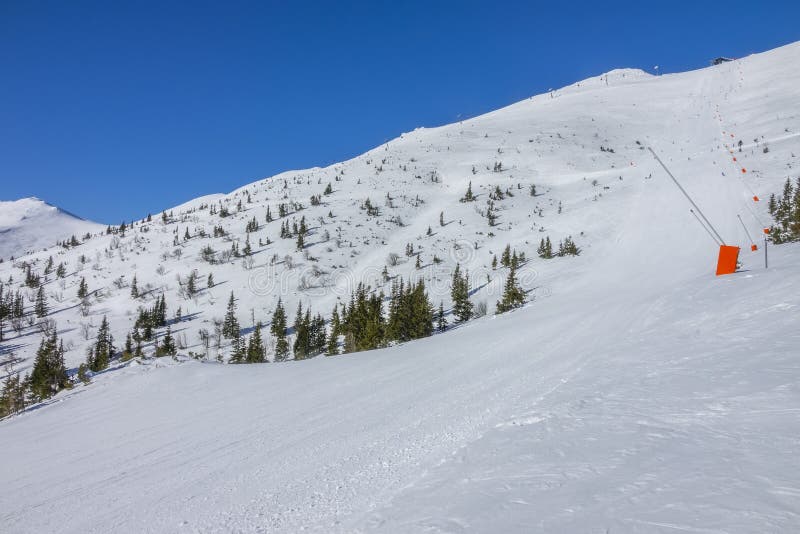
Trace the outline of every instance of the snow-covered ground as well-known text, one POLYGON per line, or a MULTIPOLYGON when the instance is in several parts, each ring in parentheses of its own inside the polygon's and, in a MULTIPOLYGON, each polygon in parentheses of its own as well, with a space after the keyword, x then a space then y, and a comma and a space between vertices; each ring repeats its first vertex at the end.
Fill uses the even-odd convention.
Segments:
POLYGON ((0 258, 7 260, 12 256, 19 256, 41 249, 51 247, 58 241, 62 241, 75 236, 78 240, 87 233, 94 233, 104 229, 102 225, 85 220, 49 204, 39 199, 31 197, 12 201, 0 201, 0 258))
MULTIPOLYGON (((0 522, 8 532, 460 532, 792 532, 800 530, 800 292, 800 246, 770 247, 770 269, 764 270, 762 250, 752 253, 737 213, 754 236, 769 221, 764 200, 797 171, 800 136, 800 44, 699 71, 653 78, 640 71, 618 70, 459 124, 413 132, 341 165, 283 174, 223 196, 199 199, 174 210, 175 222, 162 224, 159 216, 121 236, 97 236, 71 251, 47 251, 26 258, 40 266, 50 253, 70 267, 66 282, 50 281, 60 333, 72 347, 67 359, 74 365, 84 358, 81 324, 107 314, 118 340, 131 327, 135 305, 125 284, 133 274, 186 316, 174 329, 198 352, 197 330, 223 314, 226 296, 234 290, 243 324, 266 318, 281 295, 291 316, 298 300, 325 314, 359 279, 381 288, 380 272, 390 251, 402 257, 392 276, 424 276, 435 301, 449 302, 449 271, 458 261, 473 274, 474 302, 487 301, 491 313, 507 271, 489 265, 508 242, 531 259, 520 272, 531 302, 513 313, 479 319, 427 339, 376 351, 299 362, 238 366, 191 360, 148 359, 110 370, 32 410, 0 422, 0 522), (715 279, 716 246, 689 212, 689 204, 645 150, 650 145, 660 154, 729 244, 743 246, 741 271, 715 279), (196 237, 195 230, 221 224, 243 245, 245 222, 255 215, 263 227, 249 238, 257 252, 250 268, 239 260, 211 266, 198 257, 202 246, 230 247, 230 240, 196 237), (308 257, 277 236, 280 220, 264 225, 264 211, 288 200, 303 201, 312 230, 308 257), (535 247, 546 234, 556 241, 572 234, 583 251, 579 257, 540 260, 535 247), (176 280, 193 270, 213 275, 219 285, 190 300, 180 296, 176 280), (86 318, 80 315, 73 293, 81 276, 102 293, 86 318), (479 212, 495 184, 515 195, 497 202, 500 225, 490 228, 479 212), (402 253, 407 242, 422 250, 425 267, 418 271, 402 253), (234 214, 223 219, 199 207, 227 201, 234 214), (313 208, 308 199, 330 182, 335 192, 313 208), (372 218, 359 207, 368 196, 382 213, 372 218), (479 200, 459 203, 470 180, 479 200), (540 196, 526 193, 534 183, 540 196)), ((28 364, 39 339, 31 326, 5 343, 28 364)), ((21 271, 7 263, 0 265, 0 280, 21 271)))

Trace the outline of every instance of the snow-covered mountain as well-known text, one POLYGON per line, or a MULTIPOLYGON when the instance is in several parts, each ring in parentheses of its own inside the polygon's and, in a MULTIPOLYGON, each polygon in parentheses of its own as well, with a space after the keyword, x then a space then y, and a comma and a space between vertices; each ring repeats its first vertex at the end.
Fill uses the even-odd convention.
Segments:
POLYGON ((78 240, 88 233, 95 233, 101 230, 102 225, 83 219, 34 197, 11 201, 0 201, 0 258, 18 257, 37 250, 54 246, 56 242, 68 239, 74 235, 78 240))
MULTIPOLYGON (((800 434, 798 246, 770 247, 770 269, 763 269, 763 246, 751 253, 749 234, 759 240, 770 219, 764 200, 800 173, 800 42, 776 50, 698 71, 656 77, 632 69, 616 70, 454 125, 411 131, 352 160, 326 167, 284 173, 224 194, 195 199, 114 234, 97 233, 73 249, 52 248, 0 264, 0 280, 21 284, 27 264, 40 273, 49 257, 66 266, 66 276, 45 278, 51 313, 73 368, 81 362, 104 315, 118 343, 133 326, 137 307, 150 307, 164 293, 179 345, 179 357, 123 362, 34 409, 0 423, 4 454, 0 460, 0 511, 9 532, 41 531, 88 532, 295 532, 303 529, 328 532, 523 532, 794 531, 800 526, 796 435, 800 434), (450 275, 457 264, 469 271, 472 303, 485 305, 489 314, 429 338, 375 351, 280 364, 221 365, 231 347, 205 347, 200 331, 213 332, 232 291, 247 335, 258 320, 267 324, 280 297, 291 319, 298 303, 326 316, 361 283, 388 293, 393 279, 424 279, 433 302, 450 310, 450 275), (646 148, 658 153, 727 243, 742 247, 740 272, 726 277, 713 277, 718 247, 690 211, 690 205, 646 148), (507 315, 492 315, 509 269, 491 265, 508 244, 528 258, 518 272, 528 305, 507 315), (537 247, 546 236, 556 243, 571 236, 582 251, 578 257, 538 258, 537 247), (310 228, 302 251, 279 230, 303 217, 310 228), (190 295, 185 286, 192 271, 198 273, 198 293, 190 295), (248 238, 253 255, 236 259, 225 251, 244 249, 248 238), (84 306, 76 294, 82 278, 91 292, 84 306), (475 202, 461 202, 471 184, 475 202), (130 295, 134 274, 140 297, 130 295)), ((15 371, 29 369, 40 338, 35 319, 3 342, 3 355, 16 355, 15 371)), ((31 303, 37 291, 21 288, 31 303)))

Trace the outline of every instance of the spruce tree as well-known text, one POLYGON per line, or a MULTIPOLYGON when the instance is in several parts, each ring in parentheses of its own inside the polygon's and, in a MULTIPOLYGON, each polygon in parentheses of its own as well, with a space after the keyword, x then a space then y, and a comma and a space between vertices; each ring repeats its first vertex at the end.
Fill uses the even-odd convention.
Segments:
POLYGON ((110 333, 108 321, 106 316, 104 316, 97 334, 94 349, 90 348, 89 355, 87 359, 87 364, 90 370, 94 372, 98 372, 107 368, 114 353, 113 338, 110 333))
POLYGON ((471 202, 475 200, 476 198, 472 192, 471 181, 470 181, 468 185, 468 188, 464 196, 459 200, 462 202, 471 202))
POLYGON ((510 245, 506 245, 501 257, 500 263, 502 266, 507 268, 511 266, 511 250, 510 245))
POLYGON ((249 339, 247 350, 246 361, 249 363, 262 363, 266 361, 265 350, 261 335, 261 331, 263 327, 262 323, 258 322, 255 327, 252 335, 249 339))
POLYGON ((48 308, 45 295, 43 286, 39 286, 36 296, 34 309, 37 317, 42 318, 46 316, 48 312, 48 308))
POLYGON ((341 327, 340 322, 340 318, 338 310, 338 306, 334 306, 330 324, 330 331, 327 339, 326 348, 326 355, 335 355, 339 353, 338 342, 339 332, 341 327))
POLYGON ((295 333, 295 339, 293 347, 294 357, 295 360, 301 360, 307 358, 310 352, 310 314, 308 310, 303 315, 302 304, 298 302, 298 308, 293 326, 295 333))
POLYGON ((271 334, 276 338, 275 353, 275 361, 280 362, 284 361, 288 358, 290 349, 286 336, 286 326, 287 324, 285 312, 280 297, 271 321, 270 330, 271 334))
POLYGON ((157 356, 175 356, 177 353, 177 348, 174 340, 171 334, 171 327, 167 326, 166 332, 162 339, 161 345, 157 348, 156 353, 157 356))
POLYGON ((453 314, 456 318, 456 322, 463 322, 469 320, 472 316, 473 305, 469 299, 469 286, 466 274, 462 276, 459 263, 453 273, 451 288, 451 298, 453 302, 453 314))
POLYGON ((525 293, 519 286, 516 277, 516 268, 512 266, 507 278, 502 299, 497 303, 496 310, 497 314, 503 313, 519 307, 524 304, 525 297, 525 293))
POLYGON ((69 382, 64 361, 64 352, 63 343, 59 343, 55 331, 41 340, 28 382, 32 398, 39 401, 49 398, 60 390, 68 386, 69 382))
POLYGON ((187 295, 191 298, 195 296, 198 291, 197 286, 197 272, 194 270, 192 270, 189 275, 187 279, 186 290, 187 295))
POLYGON ((223 322, 222 335, 227 339, 235 339, 239 337, 240 333, 240 326, 236 314, 236 306, 233 292, 231 292, 227 308, 227 311, 223 322))
POLYGON ((139 292, 137 278, 136 274, 134 274, 131 284, 131 297, 135 299, 139 298, 139 292))
POLYGON ((79 283, 79 285, 77 295, 79 299, 83 299, 87 297, 88 295, 88 286, 85 280, 86 279, 82 277, 79 283))
POLYGON ((0 391, 0 418, 5 417, 9 415, 18 413, 25 409, 27 404, 26 399, 26 381, 20 379, 19 373, 10 373, 4 381, 2 391, 0 391))
POLYGON ((444 332, 447 327, 447 320, 444 311, 443 302, 440 301, 440 305, 438 309, 437 316, 437 330, 440 332, 444 332))

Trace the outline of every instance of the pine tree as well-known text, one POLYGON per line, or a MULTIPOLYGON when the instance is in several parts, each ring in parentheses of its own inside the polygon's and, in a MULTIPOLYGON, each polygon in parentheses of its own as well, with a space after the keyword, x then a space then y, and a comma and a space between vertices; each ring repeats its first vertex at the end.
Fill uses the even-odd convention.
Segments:
POLYGON ((240 335, 240 326, 236 314, 236 306, 233 292, 231 292, 227 308, 227 311, 223 322, 222 333, 226 339, 237 339, 240 335))
POLYGON ((492 260, 491 267, 494 270, 498 269, 497 268, 498 262, 497 257, 498 256, 494 255, 492 260))
POLYGON ((52 332, 41 341, 28 382, 32 398, 40 401, 48 398, 69 385, 64 359, 64 352, 63 343, 59 343, 56 333, 52 332))
POLYGON ((26 399, 26 381, 20 379, 19 373, 11 373, 6 378, 3 383, 2 391, 0 391, 0 418, 5 417, 9 415, 18 413, 25 409, 27 404, 26 399))
POLYGON ((77 295, 79 299, 83 299, 87 297, 88 295, 88 286, 85 280, 86 279, 82 277, 79 283, 79 285, 77 295))
POLYGON ((207 278, 207 288, 209 288, 209 289, 214 287, 214 283, 213 274, 211 273, 210 272, 207 278))
POLYGON ((45 317, 48 312, 48 308, 45 295, 43 286, 39 286, 36 297, 34 307, 36 316, 40 318, 45 317))
POLYGON ((453 302, 453 314, 456 318, 456 322, 463 322, 469 320, 472 316, 473 305, 469 299, 469 284, 466 274, 462 276, 459 263, 453 273, 451 288, 451 298, 453 302))
POLYGON ((476 198, 473 193, 472 191, 471 180, 468 185, 468 188, 464 196, 459 200, 462 202, 471 202, 475 200, 476 198))
POLYGON ((137 278, 136 274, 134 274, 131 284, 131 297, 135 299, 139 298, 139 292, 137 278))
POLYGON ((516 268, 512 267, 509 272, 506 282, 502 299, 497 304, 496 309, 496 313, 500 314, 522 306, 524 304, 525 296, 524 292, 519 286, 516 277, 516 268))
POLYGON ((157 348, 156 352, 156 356, 174 356, 177 354, 177 350, 175 342, 171 334, 171 327, 167 326, 166 332, 162 339, 161 345, 157 348))
POLYGON ((243 251, 244 256, 249 256, 252 254, 252 250, 250 242, 249 233, 246 236, 246 242, 243 251))
POLYGON ((65 265, 62 261, 58 266, 56 270, 56 276, 59 278, 64 278, 66 275, 66 267, 65 265))
POLYGON ((97 334, 96 341, 94 348, 89 348, 89 356, 87 359, 87 365, 90 370, 94 372, 98 372, 107 368, 114 353, 113 338, 110 333, 108 321, 106 316, 104 316, 97 334))
POLYGON ((293 347, 294 357, 295 360, 301 360, 307 358, 310 352, 310 314, 308 310, 303 315, 302 303, 298 303, 298 307, 293 327, 295 332, 295 339, 293 347))
POLYGON ((339 312, 338 311, 338 306, 334 306, 333 312, 332 314, 330 332, 327 340, 326 349, 326 353, 328 356, 339 354, 338 341, 339 333, 341 328, 339 312))
POLYGON ((261 331, 263 327, 262 323, 258 322, 255 327, 252 335, 249 339, 247 350, 246 362, 251 363, 262 363, 266 361, 265 350, 261 335, 261 331))
POLYGON ((134 357, 134 353, 133 340, 130 332, 126 334, 125 344, 122 352, 121 359, 123 361, 128 361, 134 357))
POLYGON ((187 295, 191 298, 195 296, 198 292, 197 285, 197 272, 194 270, 192 270, 189 275, 187 279, 186 290, 187 295))
POLYGON ((276 338, 275 355, 275 361, 281 362, 287 360, 289 353, 289 345, 286 336, 286 315, 280 297, 273 315, 270 330, 271 334, 276 338))
POLYGON ((440 305, 437 314, 437 330, 440 332, 444 332, 447 327, 447 320, 444 311, 443 302, 440 301, 440 305))
POLYGON ((510 245, 506 245, 506 246, 501 256, 500 265, 507 268, 511 266, 511 250, 510 245))

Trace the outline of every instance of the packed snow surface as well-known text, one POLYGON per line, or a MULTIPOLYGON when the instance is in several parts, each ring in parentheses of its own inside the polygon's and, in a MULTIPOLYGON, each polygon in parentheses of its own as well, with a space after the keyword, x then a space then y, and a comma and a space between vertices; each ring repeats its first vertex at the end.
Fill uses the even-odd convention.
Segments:
MULTIPOLYGON (((131 328, 133 305, 124 282, 133 273, 187 316, 173 330, 187 335, 187 347, 177 359, 148 359, 114 367, 81 385, 0 424, 0 523, 4 532, 656 532, 800 532, 800 246, 769 247, 770 268, 763 269, 763 246, 754 253, 736 214, 755 237, 769 220, 763 200, 798 172, 800 117, 800 45, 794 45, 700 71, 655 77, 633 70, 618 70, 459 124, 412 132, 351 161, 327 168, 288 173, 210 200, 235 205, 250 192, 253 205, 225 219, 208 215, 202 198, 175 209, 175 220, 163 225, 158 218, 121 236, 99 236, 55 258, 71 266, 61 302, 53 314, 76 365, 88 343, 80 334, 81 323, 107 315, 118 340, 131 328), (243 325, 267 315, 281 295, 291 316, 297 301, 326 313, 356 279, 381 287, 379 274, 390 251, 401 253, 392 275, 407 277, 417 272, 401 251, 412 241, 429 261, 437 253, 444 264, 421 269, 435 303, 449 304, 445 270, 459 262, 473 273, 473 300, 487 302, 490 314, 426 339, 375 351, 278 364, 220 365, 214 358, 190 359, 187 350, 199 351, 196 330, 222 314, 227 294, 235 292, 243 325), (254 270, 237 263, 203 265, 194 228, 222 224, 242 240, 245 221, 287 197, 306 202, 330 181, 336 192, 305 214, 315 225, 309 258, 295 254, 299 265, 319 265, 327 275, 312 284, 298 284, 285 260, 268 268, 268 256, 292 254, 293 243, 276 237, 276 221, 250 238, 269 237, 275 242, 258 248, 254 270), (687 201, 644 148, 655 148, 727 242, 742 247, 740 271, 726 277, 713 277, 717 247, 690 213, 687 201), (508 242, 530 259, 519 273, 530 300, 526 307, 504 315, 491 315, 506 272, 488 265, 508 242), (557 240, 571 234, 584 251, 577 258, 538 259, 535 247, 546 234, 557 240), (213 273, 218 284, 193 299, 181 299, 175 279, 192 269, 213 273), (72 293, 81 276, 104 291, 87 317, 80 316, 72 293), (496 184, 515 195, 498 202, 500 223, 490 228, 479 210, 496 184), (369 196, 382 207, 381 217, 371 219, 359 206, 369 196), (470 180, 480 202, 459 203, 470 180), (75 268, 79 253, 98 265, 75 268), (182 242, 183 228, 192 228, 192 239, 182 242)), ((39 338, 31 327, 5 343, 28 367, 39 338)), ((0 265, 0 280, 20 271, 8 264, 0 265)), ((28 257, 41 263, 56 249, 28 257)))

